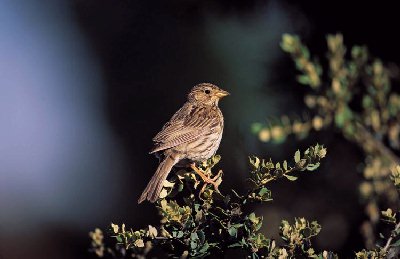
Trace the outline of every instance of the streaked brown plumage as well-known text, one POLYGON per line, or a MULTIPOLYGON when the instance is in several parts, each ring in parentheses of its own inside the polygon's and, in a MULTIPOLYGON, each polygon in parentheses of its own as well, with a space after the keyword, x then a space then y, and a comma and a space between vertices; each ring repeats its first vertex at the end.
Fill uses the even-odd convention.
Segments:
POLYGON ((163 184, 172 168, 176 165, 182 166, 186 166, 194 162, 200 162, 209 158, 215 154, 219 146, 222 136, 224 121, 223 116, 217 104, 221 98, 229 94, 229 93, 210 83, 202 83, 193 87, 188 96, 188 100, 172 117, 163 127, 161 131, 153 138, 154 147, 150 153, 156 153, 160 156, 162 160, 153 176, 137 202, 140 203, 147 199, 151 202, 155 202, 159 197, 163 184))

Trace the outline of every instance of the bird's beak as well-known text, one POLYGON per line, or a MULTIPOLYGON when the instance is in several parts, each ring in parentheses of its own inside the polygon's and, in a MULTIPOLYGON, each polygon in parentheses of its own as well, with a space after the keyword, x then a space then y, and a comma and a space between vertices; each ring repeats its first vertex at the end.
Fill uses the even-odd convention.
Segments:
POLYGON ((216 94, 217 97, 220 98, 224 97, 230 94, 229 93, 229 92, 223 90, 219 90, 216 94))

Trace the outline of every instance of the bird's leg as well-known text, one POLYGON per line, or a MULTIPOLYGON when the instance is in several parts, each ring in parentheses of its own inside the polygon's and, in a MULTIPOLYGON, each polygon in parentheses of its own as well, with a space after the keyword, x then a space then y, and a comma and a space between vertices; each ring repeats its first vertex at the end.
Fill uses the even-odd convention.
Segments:
POLYGON ((204 183, 199 193, 199 198, 202 199, 201 197, 202 193, 205 191, 207 184, 207 183, 204 183))
MULTIPOLYGON (((196 167, 195 163, 192 163, 190 166, 192 170, 198 174, 202 179, 205 183, 211 184, 213 185, 215 190, 219 192, 218 187, 219 184, 216 182, 218 178, 219 178, 222 173, 221 169, 216 176, 212 178, 209 178, 211 177, 205 175, 200 169, 196 167)), ((203 189, 205 188, 202 188, 203 192, 204 191, 203 189)))
POLYGON ((221 171, 220 169, 216 176, 211 179, 214 181, 216 181, 223 173, 222 169, 221 171))
POLYGON ((191 163, 193 164, 190 164, 191 169, 195 172, 201 177, 204 182, 209 183, 210 183, 210 181, 211 179, 204 174, 200 169, 196 167, 195 163, 191 163))

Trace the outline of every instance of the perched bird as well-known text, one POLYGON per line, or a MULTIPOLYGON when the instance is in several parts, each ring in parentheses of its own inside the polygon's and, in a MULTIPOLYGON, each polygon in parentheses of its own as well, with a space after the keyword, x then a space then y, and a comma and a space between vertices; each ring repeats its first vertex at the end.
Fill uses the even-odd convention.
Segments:
POLYGON ((147 199, 151 202, 155 202, 159 197, 163 184, 171 170, 175 166, 190 166, 206 181, 211 181, 195 167, 195 162, 201 162, 206 160, 215 154, 220 144, 222 136, 224 124, 224 119, 221 111, 218 106, 219 100, 223 97, 229 95, 229 93, 210 83, 202 83, 193 87, 187 97, 187 101, 172 117, 163 127, 161 131, 153 138, 154 143, 154 147, 150 153, 155 153, 161 158, 159 166, 138 201, 140 203, 147 199))

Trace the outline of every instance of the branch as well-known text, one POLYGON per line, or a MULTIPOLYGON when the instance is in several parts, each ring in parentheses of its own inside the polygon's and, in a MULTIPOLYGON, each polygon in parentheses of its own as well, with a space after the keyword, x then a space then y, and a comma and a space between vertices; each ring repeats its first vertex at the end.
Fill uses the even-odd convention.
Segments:
POLYGON ((387 241, 385 246, 384 246, 382 250, 386 253, 391 251, 389 249, 389 248, 395 236, 395 234, 394 233, 398 231, 400 228, 400 221, 396 226, 394 230, 393 230, 391 235, 387 241))
MULTIPOLYGON (((359 123, 356 123, 358 129, 361 135, 366 139, 363 139, 367 142, 371 143, 376 150, 381 154, 387 157, 395 164, 400 165, 400 158, 391 150, 380 141, 373 136, 366 128, 359 123)), ((362 145, 366 145, 364 141, 362 141, 358 142, 362 145)))

